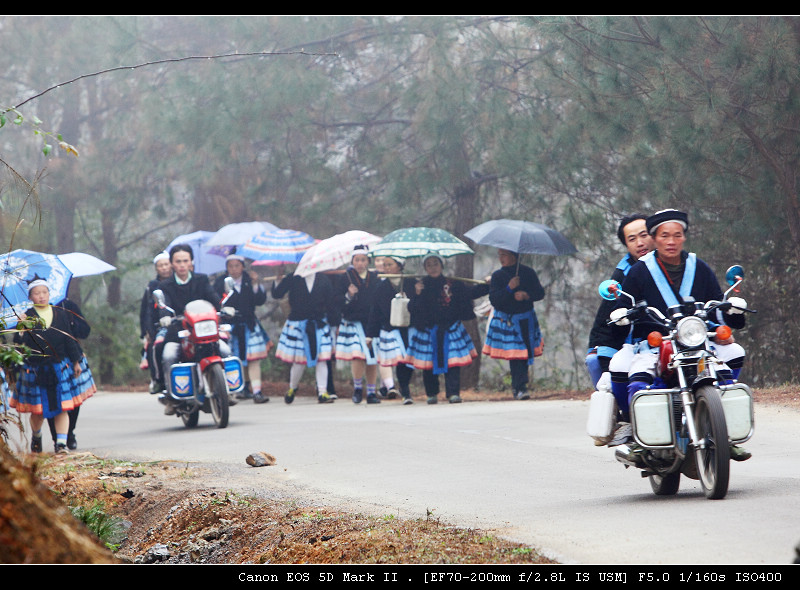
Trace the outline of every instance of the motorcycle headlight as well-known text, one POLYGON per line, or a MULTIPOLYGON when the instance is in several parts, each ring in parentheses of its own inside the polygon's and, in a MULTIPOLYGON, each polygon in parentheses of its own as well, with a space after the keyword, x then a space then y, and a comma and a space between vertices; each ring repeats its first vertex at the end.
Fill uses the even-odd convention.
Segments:
POLYGON ((699 318, 694 316, 690 316, 680 320, 677 326, 676 334, 678 342, 684 346, 689 347, 697 347, 703 344, 707 337, 707 330, 705 322, 699 318))
POLYGON ((211 336, 217 334, 218 330, 216 322, 212 320, 205 320, 196 323, 194 327, 195 333, 197 337, 204 337, 211 336))

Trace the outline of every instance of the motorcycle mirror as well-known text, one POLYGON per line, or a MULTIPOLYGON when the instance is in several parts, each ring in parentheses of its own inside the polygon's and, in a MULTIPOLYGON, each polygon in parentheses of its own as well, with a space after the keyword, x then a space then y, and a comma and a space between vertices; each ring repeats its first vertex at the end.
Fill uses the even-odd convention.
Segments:
POLYGON ((163 291, 159 289, 152 291, 153 299, 159 308, 165 308, 165 299, 163 291))
POLYGON ((619 292, 620 286, 619 282, 614 280, 609 279, 604 281, 599 285, 598 290, 601 297, 606 300, 612 301, 616 300, 619 296, 619 292))
POLYGON ((733 265, 727 269, 725 277, 728 284, 732 286, 741 280, 744 276, 744 268, 740 265, 733 265))
POLYGON ((234 284, 235 286, 234 279, 229 276, 224 279, 224 287, 226 294, 227 294, 231 293, 234 289, 234 284))

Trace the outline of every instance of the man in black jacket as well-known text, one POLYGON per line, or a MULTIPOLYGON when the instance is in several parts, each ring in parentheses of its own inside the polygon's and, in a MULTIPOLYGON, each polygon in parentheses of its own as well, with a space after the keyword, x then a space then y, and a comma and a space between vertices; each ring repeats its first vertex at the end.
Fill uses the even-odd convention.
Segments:
MULTIPOLYGON (((195 300, 206 300, 220 311, 220 299, 210 284, 208 275, 192 272, 193 264, 193 249, 187 244, 177 244, 170 249, 170 260, 173 270, 173 274, 170 278, 160 282, 158 286, 164 294, 166 305, 174 310, 176 315, 182 315, 186 304, 195 300)), ((167 312, 163 312, 162 321, 169 325, 165 339, 161 362, 164 377, 169 388, 169 378, 171 366, 179 360, 180 346, 178 335, 179 327, 177 323, 169 323, 169 318, 165 319, 167 312)), ((221 339, 220 344, 220 351, 223 357, 228 356, 230 352, 229 346, 221 339)), ((165 414, 174 415, 175 409, 168 403, 168 398, 163 398, 166 406, 165 414)))

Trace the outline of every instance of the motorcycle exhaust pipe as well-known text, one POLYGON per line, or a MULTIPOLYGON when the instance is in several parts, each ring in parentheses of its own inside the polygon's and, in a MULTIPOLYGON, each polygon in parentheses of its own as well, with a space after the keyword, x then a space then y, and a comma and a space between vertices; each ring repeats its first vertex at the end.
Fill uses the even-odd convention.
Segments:
POLYGON ((619 462, 623 464, 627 467, 641 467, 635 460, 631 458, 631 453, 629 447, 626 445, 620 445, 615 451, 615 459, 619 462))

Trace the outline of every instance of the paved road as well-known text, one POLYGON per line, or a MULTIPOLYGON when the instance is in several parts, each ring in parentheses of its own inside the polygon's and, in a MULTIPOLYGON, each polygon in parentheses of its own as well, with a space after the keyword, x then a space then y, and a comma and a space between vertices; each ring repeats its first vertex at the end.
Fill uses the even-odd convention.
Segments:
POLYGON ((756 411, 756 436, 746 445, 755 455, 749 462, 732 465, 730 492, 724 501, 706 501, 696 481, 684 479, 676 497, 660 498, 651 493, 649 483, 614 460, 610 449, 594 447, 584 430, 588 401, 483 402, 403 406, 393 401, 374 406, 356 406, 344 399, 325 406, 303 396, 290 406, 275 398, 265 406, 243 401, 233 408, 228 429, 215 429, 210 414, 201 414, 199 428, 188 431, 177 418, 164 416, 155 398, 145 393, 99 393, 82 408, 77 436, 81 449, 106 457, 134 460, 173 459, 179 461, 221 464, 226 488, 264 495, 295 493, 329 505, 406 518, 424 517, 429 512, 447 522, 467 527, 500 529, 504 535, 539 548, 565 564, 786 564, 794 558, 794 546, 800 539, 800 412, 759 406, 756 411), (247 455, 260 449, 277 456, 278 466, 254 469, 244 462, 247 455))

